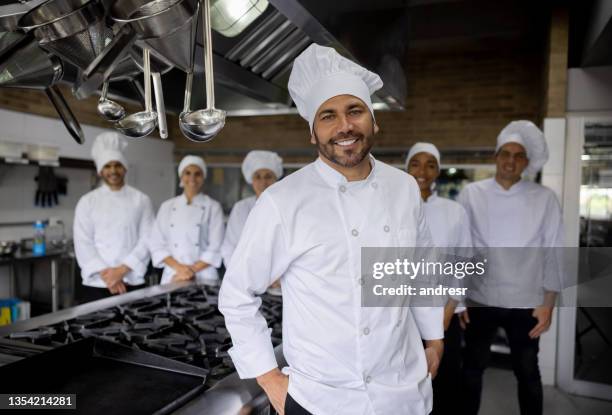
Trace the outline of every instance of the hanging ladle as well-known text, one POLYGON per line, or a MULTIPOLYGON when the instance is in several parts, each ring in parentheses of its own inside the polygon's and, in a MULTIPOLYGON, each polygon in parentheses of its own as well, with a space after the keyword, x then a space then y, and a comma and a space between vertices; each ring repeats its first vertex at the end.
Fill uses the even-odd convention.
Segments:
POLYGON ((101 96, 98 102, 97 109, 99 114, 105 119, 112 122, 116 122, 124 118, 126 113, 125 109, 121 105, 114 101, 107 98, 108 89, 109 85, 108 82, 104 82, 101 96))
POLYGON ((128 116, 115 123, 115 128, 127 136, 137 138, 146 136, 153 132, 157 125, 157 113, 152 110, 151 83, 150 60, 150 52, 148 48, 143 48, 144 77, 145 93, 145 110, 128 116))
MULTIPOLYGON (((207 108, 202 110, 192 111, 188 111, 188 102, 186 96, 184 112, 181 113, 179 122, 181 130, 187 138, 193 141, 206 142, 214 138, 225 125, 226 112, 215 108, 214 97, 213 63, 212 56, 212 37, 210 21, 210 11, 209 0, 202 0, 202 19, 203 25, 202 30, 205 50, 204 59, 204 65, 206 85, 207 108)), ((193 74, 187 73, 186 91, 188 85, 191 92, 191 78, 193 74)))

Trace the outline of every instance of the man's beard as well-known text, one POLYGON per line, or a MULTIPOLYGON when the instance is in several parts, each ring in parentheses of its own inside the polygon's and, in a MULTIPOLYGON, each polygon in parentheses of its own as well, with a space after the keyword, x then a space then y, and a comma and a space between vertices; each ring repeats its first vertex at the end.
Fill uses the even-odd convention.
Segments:
POLYGON ((372 137, 375 135, 373 130, 372 134, 367 136, 358 133, 340 134, 334 137, 326 144, 322 144, 315 132, 313 132, 316 142, 317 148, 320 154, 333 163, 346 168, 351 168, 360 164, 368 155, 373 145, 372 137), (335 142, 344 139, 351 139, 351 138, 362 142, 363 146, 360 151, 348 150, 342 150, 341 146, 337 147, 341 150, 338 154, 335 152, 336 148, 335 142))

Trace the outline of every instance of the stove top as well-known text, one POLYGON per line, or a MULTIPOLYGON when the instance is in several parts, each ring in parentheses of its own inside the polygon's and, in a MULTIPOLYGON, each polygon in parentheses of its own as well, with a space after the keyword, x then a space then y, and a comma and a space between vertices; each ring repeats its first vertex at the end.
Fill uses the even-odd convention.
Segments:
MULTIPOLYGON (((210 387, 236 370, 228 354, 228 350, 231 346, 231 339, 224 323, 224 319, 217 306, 219 288, 210 286, 191 286, 165 294, 142 299, 84 315, 52 325, 40 327, 34 330, 11 333, 7 338, 26 342, 41 346, 56 347, 85 338, 96 337, 150 352, 179 361, 207 369, 209 373, 206 386, 210 387)), ((266 294, 262 296, 262 312, 272 330, 272 340, 275 347, 281 343, 282 298, 266 294)))

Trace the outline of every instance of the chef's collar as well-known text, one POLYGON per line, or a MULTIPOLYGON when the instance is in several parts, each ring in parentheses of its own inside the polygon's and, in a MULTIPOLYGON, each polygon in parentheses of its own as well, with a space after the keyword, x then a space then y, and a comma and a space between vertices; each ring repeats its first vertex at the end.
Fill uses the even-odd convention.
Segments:
POLYGON ((106 192, 108 192, 114 194, 118 194, 125 193, 125 190, 127 186, 127 184, 124 180, 124 185, 118 190, 114 190, 109 187, 104 181, 102 181, 101 188, 106 192))
POLYGON ((369 156, 371 166, 371 170, 368 176, 363 180, 349 182, 345 176, 322 160, 320 156, 315 162, 315 167, 321 176, 328 185, 335 187, 342 185, 348 186, 352 186, 371 182, 376 176, 376 160, 370 153, 369 156))
MULTIPOLYGON (((199 193, 193 197, 191 205, 199 205, 197 206, 203 205, 203 203, 204 195, 201 193, 199 193)), ((183 205, 188 205, 188 201, 187 197, 183 191, 178 200, 183 205)))
POLYGON ((507 190, 497 182, 497 181, 494 176, 491 180, 493 181, 493 187, 495 191, 504 195, 511 195, 515 194, 523 189, 525 184, 525 179, 521 179, 517 182, 515 183, 508 189, 507 190))
POLYGON ((438 197, 437 192, 435 191, 433 191, 429 197, 425 200, 422 202, 427 203, 431 203, 435 201, 438 197))

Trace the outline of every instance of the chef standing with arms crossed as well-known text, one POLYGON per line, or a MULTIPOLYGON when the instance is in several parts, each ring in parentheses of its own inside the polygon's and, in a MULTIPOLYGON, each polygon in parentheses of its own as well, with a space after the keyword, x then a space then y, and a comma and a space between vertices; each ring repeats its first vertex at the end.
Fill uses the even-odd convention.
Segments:
POLYGON ((309 122, 312 144, 317 146, 319 156, 317 160, 273 185, 262 194, 251 212, 222 284, 219 305, 234 344, 229 352, 241 378, 256 378, 277 411, 282 414, 427 414, 431 409, 431 372, 434 376, 443 350, 443 310, 439 307, 401 308, 361 307, 360 248, 366 246, 431 246, 431 238, 424 218, 418 185, 404 172, 376 160, 369 154, 377 132, 370 96, 383 85, 379 76, 339 55, 334 49, 312 44, 295 60, 289 82, 289 90, 301 116, 309 122), (277 275, 282 275, 283 307, 283 352, 289 366, 281 372, 278 368, 265 319, 259 311, 261 300, 257 295, 263 293, 277 275))
POLYGON ((164 267, 161 284, 194 279, 200 283, 218 283, 218 273, 216 268, 220 266, 222 259, 220 249, 224 234, 223 211, 219 202, 202 193, 202 189, 207 172, 206 164, 200 156, 188 155, 179 162, 178 173, 183 193, 162 203, 157 215, 149 243, 153 264, 157 267, 164 267))
POLYGON ((83 285, 80 290, 79 303, 92 301, 121 293, 146 286, 144 278, 150 258, 146 242, 153 223, 153 208, 149 197, 140 191, 126 184, 127 162, 123 152, 127 146, 126 140, 116 132, 106 132, 97 136, 92 147, 92 154, 98 174, 103 182, 100 187, 82 196, 75 209, 74 228, 74 242, 76 258, 81 269, 83 285))

